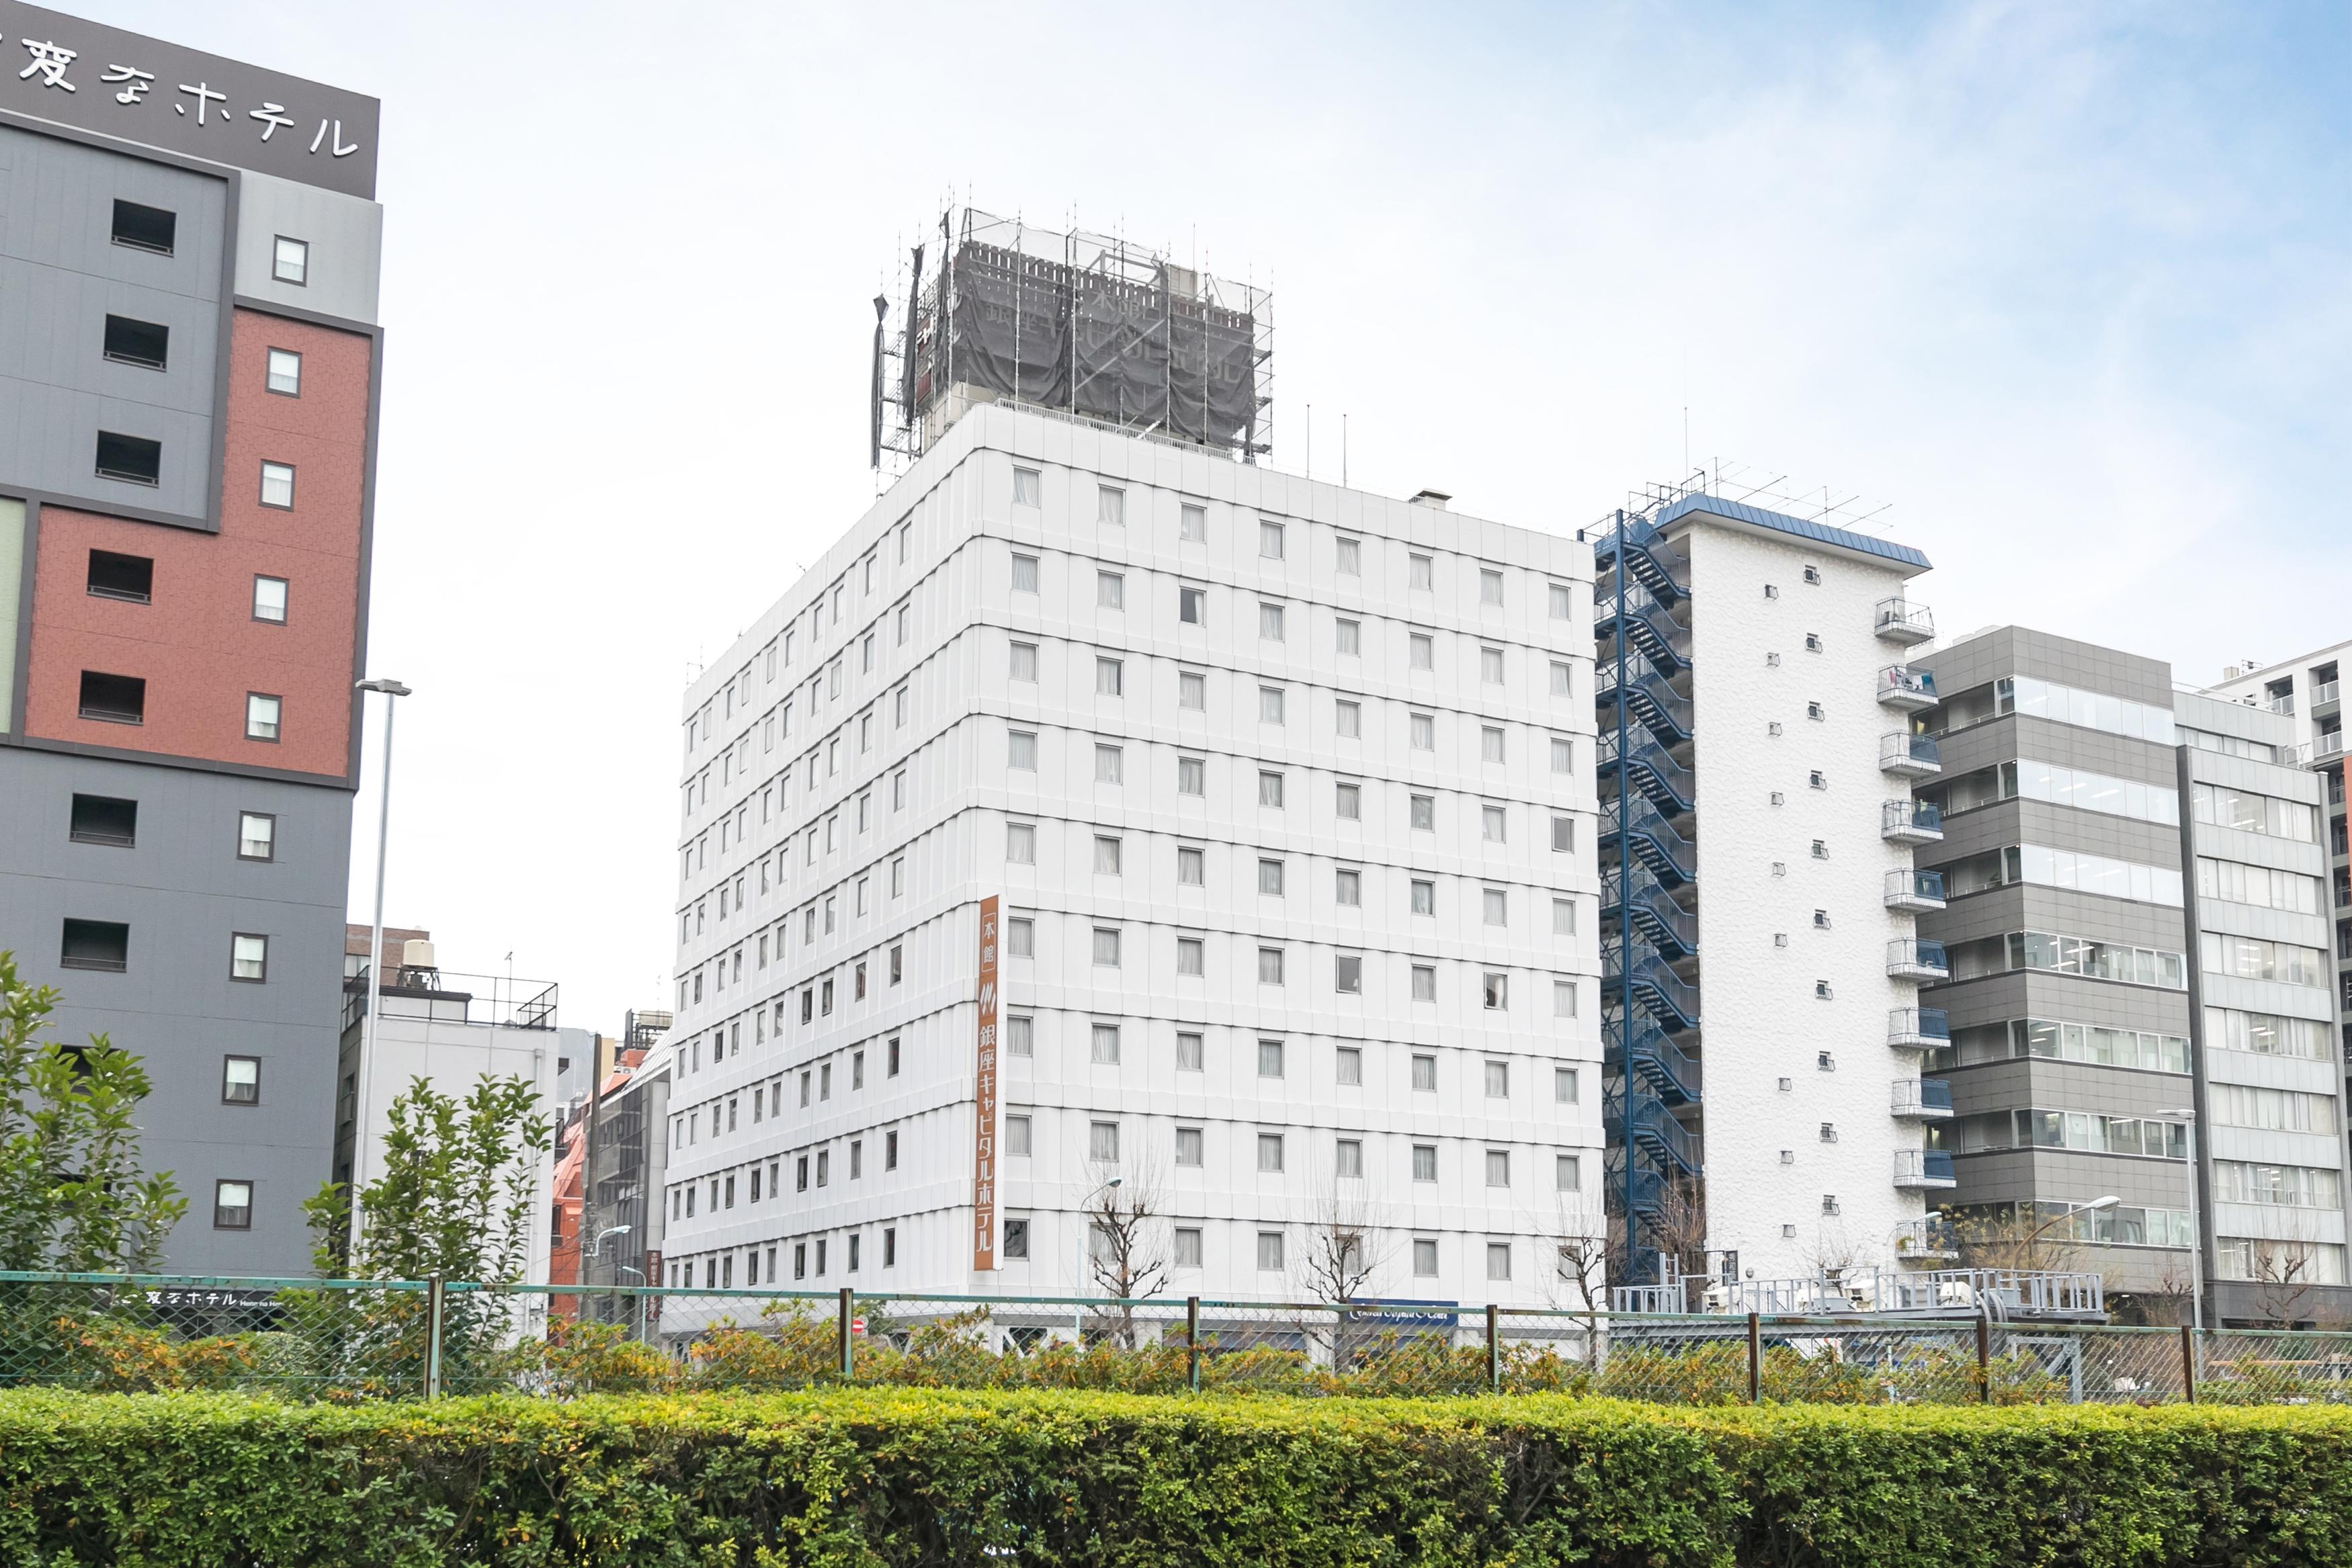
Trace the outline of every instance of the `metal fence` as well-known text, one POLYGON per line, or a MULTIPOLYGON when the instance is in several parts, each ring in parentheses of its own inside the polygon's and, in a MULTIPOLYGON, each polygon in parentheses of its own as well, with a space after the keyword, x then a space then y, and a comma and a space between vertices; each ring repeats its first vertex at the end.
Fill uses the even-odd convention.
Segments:
POLYGON ((210 1387, 338 1402, 502 1391, 561 1398, 600 1390, 793 1389, 847 1383, 955 1388, 1067 1387, 1155 1393, 1255 1392, 1336 1396, 1569 1393, 1684 1405, 1771 1401, 1853 1404, 2066 1403, 2352 1403, 2352 1333, 2126 1327, 1924 1316, 1616 1313, 1434 1302, 1277 1303, 1181 1298, 1140 1301, 647 1288, 501 1287, 434 1281, 357 1281, 0 1272, 0 1384, 134 1392, 210 1387))

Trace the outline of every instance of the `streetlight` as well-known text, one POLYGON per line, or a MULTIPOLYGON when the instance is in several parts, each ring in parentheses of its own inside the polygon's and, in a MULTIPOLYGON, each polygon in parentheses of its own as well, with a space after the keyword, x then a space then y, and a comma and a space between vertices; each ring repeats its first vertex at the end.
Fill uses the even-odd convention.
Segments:
MULTIPOLYGON (((1084 1296, 1087 1242, 1090 1227, 1086 1222, 1094 1197, 1120 1187, 1124 1176, 1114 1175, 1097 1186, 1081 1204, 1078 1215, 1080 1223, 1077 1228, 1074 1283, 1074 1296, 1084 1296)), ((1083 1349, 1082 1304, 1074 1304, 1073 1320, 1074 1334, 1083 1349)))
POLYGON ((2088 1203, 2070 1208, 2036 1227, 2025 1239, 2024 1245, 2029 1247, 2048 1228, 2063 1220, 2070 1220, 2078 1215, 2105 1209, 2116 1206, 2121 1201, 2118 1196, 2110 1195, 2099 1197, 2088 1203))
POLYGON ((2192 1329, 2201 1334, 2201 1235, 2199 1219, 2198 1198, 2198 1170, 2195 1136, 2197 1113, 2193 1107, 2158 1111, 2155 1114, 2168 1118, 2178 1118, 2184 1124, 2189 1180, 2189 1207, 2191 1240, 2192 1329))
POLYGON ((357 682, 355 689, 362 693, 376 692, 386 697, 383 781, 380 796, 379 846, 372 942, 368 957, 369 988, 353 1111, 353 1150, 348 1198, 351 1214, 346 1261, 347 1273, 357 1267, 362 1216, 360 1201, 367 1140, 367 1110, 382 988, 384 890, 394 725, 397 698, 412 695, 412 689, 392 678, 357 682))

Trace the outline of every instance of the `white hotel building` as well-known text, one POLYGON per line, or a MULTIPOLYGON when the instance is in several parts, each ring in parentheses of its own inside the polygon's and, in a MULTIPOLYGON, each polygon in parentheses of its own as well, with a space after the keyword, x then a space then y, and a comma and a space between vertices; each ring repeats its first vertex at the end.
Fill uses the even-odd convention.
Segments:
POLYGON ((1148 1232, 1173 1297, 1296 1299, 1315 1239, 1337 1215, 1370 1234, 1363 1296, 1468 1302, 1558 1300, 1557 1237, 1601 1226, 1602 1145, 1590 546, 1450 513, 1436 495, 1399 502, 1054 416, 991 405, 970 411, 686 694, 680 822, 677 984, 664 1279, 675 1285, 1097 1295, 1080 1272, 1088 1204, 1111 1176, 1151 1199, 1148 1232), (978 925, 982 900, 994 896, 1003 915, 995 1270, 975 1270, 978 925))

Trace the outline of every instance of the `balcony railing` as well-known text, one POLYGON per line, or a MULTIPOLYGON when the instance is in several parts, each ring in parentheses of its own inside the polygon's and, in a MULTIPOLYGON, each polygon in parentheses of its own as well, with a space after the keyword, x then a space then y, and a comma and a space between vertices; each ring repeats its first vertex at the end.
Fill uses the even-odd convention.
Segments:
POLYGON ((1897 939, 1887 944, 1886 972, 1890 977, 1920 980, 1939 980, 1948 977, 1948 966, 1943 944, 1935 941, 1897 939))
POLYGON ((1941 773, 1940 747, 1936 737, 1921 734, 1898 733, 1882 736, 1879 765, 1883 773, 1907 778, 1929 777, 1941 773))
POLYGON ((2265 710, 2277 715, 2291 716, 2296 710, 2294 696, 2291 692, 2268 698, 2261 705, 2265 710))
POLYGON ((2311 693, 2311 705, 2314 709, 2325 705, 2337 701, 2340 694, 2338 682, 2333 680, 2315 685, 2311 693))
POLYGON ((1888 1043, 1892 1049, 1930 1049, 1947 1046, 1951 1041, 1948 1012, 1940 1008, 1892 1009, 1889 1017, 1888 1043))
POLYGON ((1938 699, 1932 673, 1902 665, 1887 666, 1879 673, 1876 699, 1884 706, 1911 711, 1920 710, 1934 706, 1938 699))
POLYGON ((1915 913, 1927 913, 1945 909, 1947 903, 1944 874, 1937 871, 1896 868, 1886 874, 1884 904, 1887 908, 1915 913))
POLYGON ((1926 606, 1911 604, 1899 597, 1880 601, 1875 608, 1875 634, 1888 641, 1902 643, 1916 643, 1930 641, 1936 636, 1932 613, 1926 606))
POLYGON ((1899 1226, 1893 1236, 1895 1252, 1898 1260, 1935 1260, 1956 1259, 1959 1254, 1959 1239, 1957 1228, 1949 1218, 1940 1214, 1932 1214, 1899 1226))
POLYGON ((1890 842, 1909 845, 1917 845, 1940 841, 1944 836, 1939 808, 1934 802, 1904 799, 1884 800, 1882 810, 1882 838, 1890 842))
POLYGON ((1939 1079, 1897 1080, 1892 1085, 1891 1113, 1897 1117, 1916 1119, 1941 1119, 1950 1117, 1954 1109, 1949 1082, 1939 1079))
POLYGON ((1943 1188, 1957 1186, 1951 1154, 1942 1150, 1896 1150, 1894 1155, 1893 1184, 1905 1188, 1943 1188))

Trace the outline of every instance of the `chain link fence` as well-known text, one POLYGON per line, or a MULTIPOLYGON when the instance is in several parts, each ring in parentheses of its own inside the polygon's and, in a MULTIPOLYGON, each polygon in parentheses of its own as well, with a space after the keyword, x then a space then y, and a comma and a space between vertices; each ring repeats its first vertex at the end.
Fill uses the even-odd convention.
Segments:
POLYGON ((1763 1401, 1853 1404, 2352 1403, 2352 1333, 2136 1327, 1939 1317, 1632 1314, 1393 1301, 1353 1304, 904 1295, 648 1288, 491 1287, 465 1283, 0 1273, 0 1384, 127 1392, 208 1387, 338 1402, 505 1391, 562 1398, 596 1391, 801 1388, 849 1383, 940 1388, 1081 1388, 1171 1394, 1192 1391, 1343 1396, 1567 1393, 1691 1406, 1763 1401))

